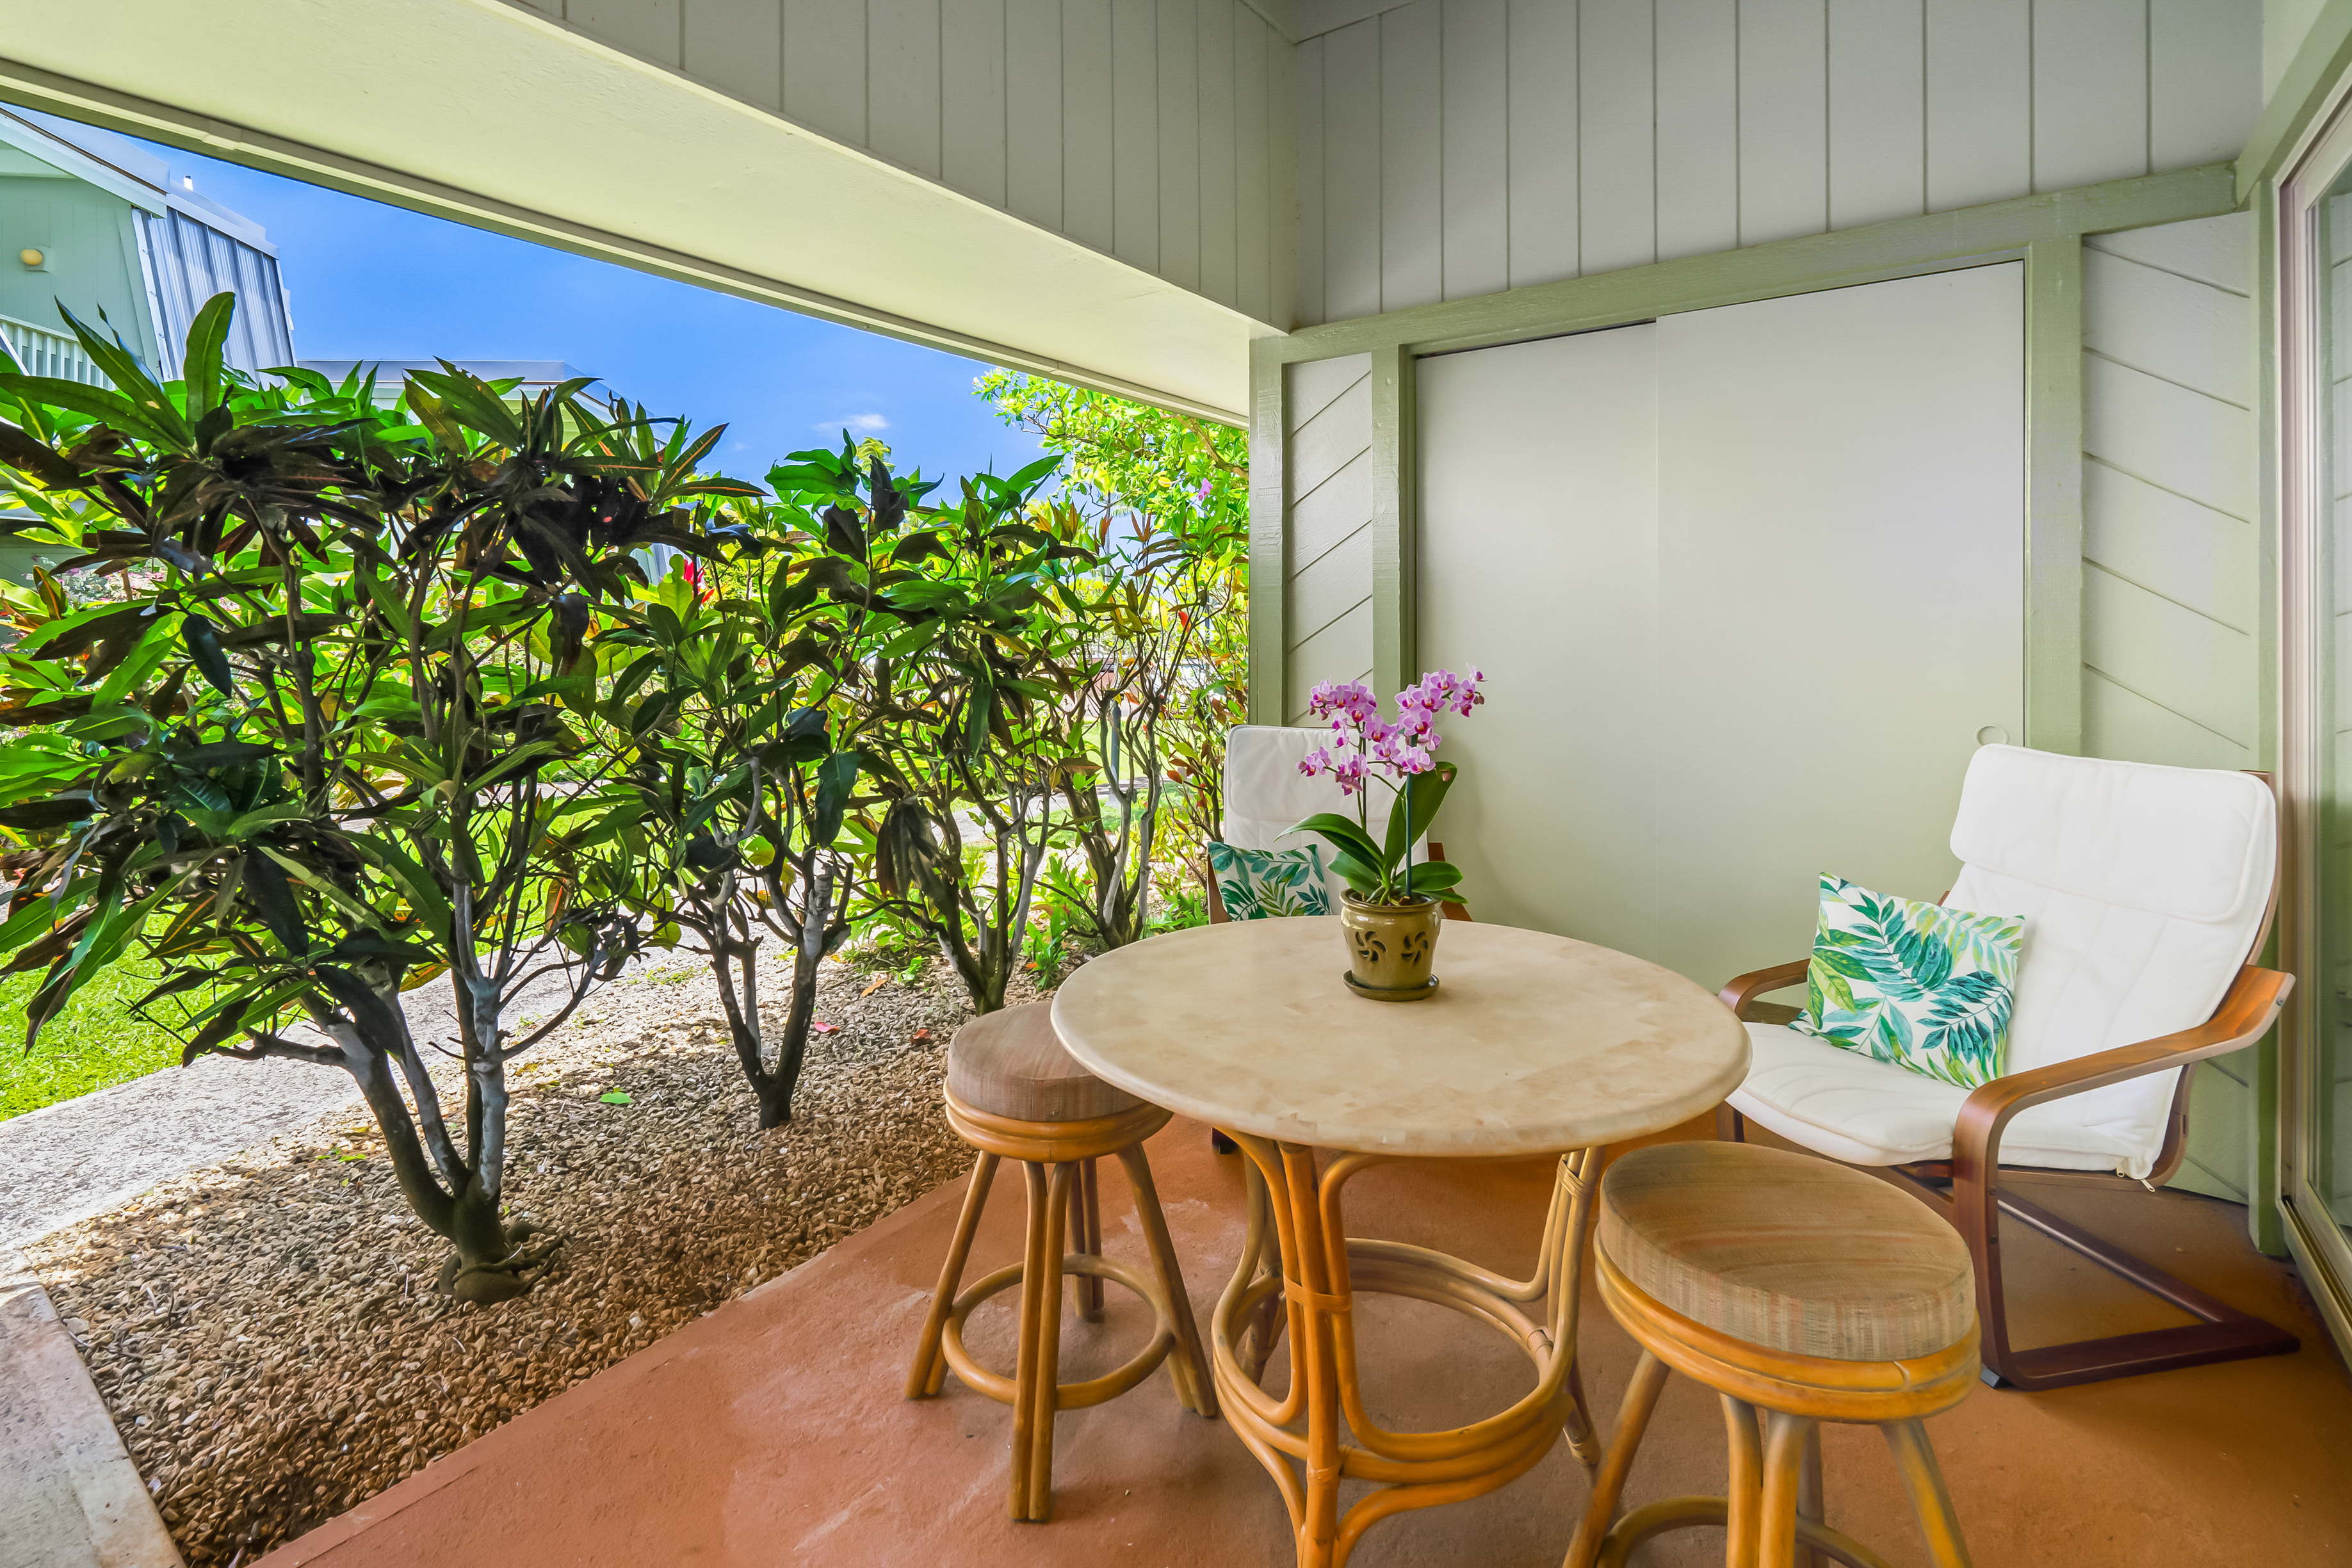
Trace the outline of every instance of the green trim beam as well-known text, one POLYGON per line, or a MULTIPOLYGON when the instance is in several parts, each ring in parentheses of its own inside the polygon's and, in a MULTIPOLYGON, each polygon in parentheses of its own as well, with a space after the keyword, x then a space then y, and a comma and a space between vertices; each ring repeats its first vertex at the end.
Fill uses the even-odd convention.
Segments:
POLYGON ((1283 363, 1262 351, 1272 340, 1261 340, 1252 345, 1251 384, 1249 561, 1251 591, 1247 608, 1248 710, 1252 724, 1281 726, 1287 661, 1286 632, 1289 582, 1287 510, 1286 391, 1283 363))
POLYGON ((2079 235, 2030 242, 2025 247, 2027 521, 2025 716, 2024 746, 2077 756, 2082 750, 2083 440, 2083 257, 2079 235))
POLYGON ((1417 419, 1414 402, 1415 359, 1402 344, 1389 344, 1371 352, 1370 394, 1373 437, 1370 453, 1373 490, 1372 535, 1373 688, 1386 695, 1417 677, 1415 638, 1417 599, 1414 568, 1417 534, 1417 419))

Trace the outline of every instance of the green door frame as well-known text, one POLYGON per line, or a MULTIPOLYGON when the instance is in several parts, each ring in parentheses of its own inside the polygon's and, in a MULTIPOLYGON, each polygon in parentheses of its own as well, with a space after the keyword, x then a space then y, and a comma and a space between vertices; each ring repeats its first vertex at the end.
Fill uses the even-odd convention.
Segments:
POLYGON ((1371 356, 1373 685, 1392 691, 1419 674, 1414 630, 1415 363, 1423 356, 1625 325, 1674 313, 2014 260, 2025 263, 2027 398, 2026 745, 2071 754, 2081 750, 2082 436, 2082 236, 2217 215, 2241 207, 2234 166, 2228 162, 2032 196, 1337 322, 1252 344, 1250 707, 1253 723, 1283 724, 1287 652, 1284 622, 1288 578, 1285 367, 1360 353, 1371 356))

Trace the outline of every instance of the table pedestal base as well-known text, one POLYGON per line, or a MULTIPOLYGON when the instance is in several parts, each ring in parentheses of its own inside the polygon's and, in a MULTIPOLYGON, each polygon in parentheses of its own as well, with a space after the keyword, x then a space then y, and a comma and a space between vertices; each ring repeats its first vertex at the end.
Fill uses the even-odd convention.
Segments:
POLYGON ((1351 1176, 1390 1156, 1343 1154, 1318 1174, 1314 1149, 1234 1133, 1249 1164, 1249 1224, 1239 1265, 1212 1319, 1213 1373, 1224 1415, 1276 1482, 1294 1526, 1299 1568, 1342 1568, 1363 1532, 1380 1520, 1405 1511, 1467 1500, 1503 1486, 1537 1464, 1564 1431, 1589 1473, 1600 1465, 1601 1446, 1577 1372, 1575 1352, 1582 1256, 1603 1151, 1592 1148, 1562 1155, 1534 1276, 1514 1281, 1433 1250, 1392 1241, 1346 1239, 1341 1197, 1351 1176), (1537 1386, 1507 1409, 1463 1428, 1431 1433, 1392 1433, 1370 1420, 1361 1402, 1352 1307, 1359 1290, 1410 1297, 1446 1307, 1494 1327, 1519 1345, 1536 1369, 1537 1386), (1286 1396, 1277 1401, 1259 1385, 1265 1366, 1283 1334, 1288 1335, 1291 1378, 1286 1396), (1375 1482, 1379 1488, 1341 1512, 1339 1491, 1343 1479, 1375 1482))

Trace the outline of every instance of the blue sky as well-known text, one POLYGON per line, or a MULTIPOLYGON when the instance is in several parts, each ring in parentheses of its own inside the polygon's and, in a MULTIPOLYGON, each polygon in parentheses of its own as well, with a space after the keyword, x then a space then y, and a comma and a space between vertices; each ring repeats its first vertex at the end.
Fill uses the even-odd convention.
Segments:
MULTIPOLYGON (((1040 455, 1034 438, 1003 425, 971 385, 987 367, 965 359, 152 143, 133 142, 171 165, 173 183, 193 174, 196 191, 267 228, 290 296, 295 345, 301 359, 413 358, 562 360, 659 415, 685 415, 700 429, 722 421, 730 428, 711 461, 728 473, 757 481, 789 451, 837 443, 844 424, 890 444, 897 465, 947 477, 988 467, 1007 474, 1040 455)), ((58 130, 100 155, 113 133, 57 121, 58 130)))

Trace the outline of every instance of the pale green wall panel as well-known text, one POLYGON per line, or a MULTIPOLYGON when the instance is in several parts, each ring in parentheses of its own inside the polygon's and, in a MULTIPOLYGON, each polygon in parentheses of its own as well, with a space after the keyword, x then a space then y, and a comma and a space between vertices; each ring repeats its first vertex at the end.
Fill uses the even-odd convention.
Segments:
MULTIPOLYGON (((2255 738, 2255 650, 2253 638, 2095 567, 2084 571, 2083 659, 2087 665, 2242 747, 2251 747, 2255 738)), ((2126 760, 2166 761, 2150 757, 2126 760)))
POLYGON ((1294 722, 1304 712, 1307 694, 1318 682, 1355 680, 1368 674, 1372 664, 1375 482, 1372 356, 1359 354, 1271 368, 1281 382, 1284 437, 1278 457, 1282 480, 1281 669, 1255 704, 1257 722, 1294 722))
POLYGON ((2253 755, 2247 747, 2188 719, 2147 696, 2123 685, 2090 667, 2084 671, 2083 714, 2083 751, 2084 755, 2197 768, 2240 768, 2253 766, 2253 755))
POLYGON ((2084 467, 2085 560, 2242 632, 2253 633, 2260 617, 2256 525, 2167 491, 2095 460, 2084 467))

